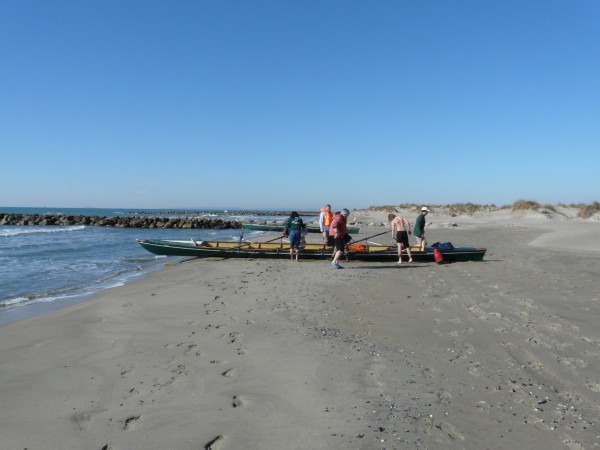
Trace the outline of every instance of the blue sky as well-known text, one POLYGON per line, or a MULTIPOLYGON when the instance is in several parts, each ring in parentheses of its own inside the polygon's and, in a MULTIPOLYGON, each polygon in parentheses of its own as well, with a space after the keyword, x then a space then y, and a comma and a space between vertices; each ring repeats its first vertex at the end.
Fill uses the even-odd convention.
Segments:
POLYGON ((0 5, 0 145, 1 149, 0 206, 21 206, 176 208, 216 207, 305 209, 331 203, 335 208, 407 203, 494 203, 502 206, 523 198, 551 204, 600 201, 600 2, 594 0, 402 1, 227 1, 81 0, 63 1, 1 0, 0 5))

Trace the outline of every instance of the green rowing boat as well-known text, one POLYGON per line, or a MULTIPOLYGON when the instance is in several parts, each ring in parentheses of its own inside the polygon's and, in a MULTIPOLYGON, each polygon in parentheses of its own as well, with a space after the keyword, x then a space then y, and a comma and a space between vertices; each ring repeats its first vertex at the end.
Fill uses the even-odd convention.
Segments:
MULTIPOLYGON (((289 242, 274 243, 245 242, 241 243, 217 241, 192 241, 145 239, 137 239, 138 243, 146 250, 157 255, 203 257, 236 258, 272 258, 289 259, 289 242)), ((378 262, 398 261, 396 246, 390 247, 378 245, 350 244, 347 252, 350 260, 378 262)), ((444 262, 475 261, 482 261, 487 249, 472 247, 456 247, 451 250, 442 250, 444 262)), ((301 259, 327 260, 331 256, 334 247, 324 247, 319 244, 307 244, 301 252, 301 259)), ((419 262, 435 262, 434 248, 426 247, 423 251, 418 247, 411 247, 413 260, 419 262)))

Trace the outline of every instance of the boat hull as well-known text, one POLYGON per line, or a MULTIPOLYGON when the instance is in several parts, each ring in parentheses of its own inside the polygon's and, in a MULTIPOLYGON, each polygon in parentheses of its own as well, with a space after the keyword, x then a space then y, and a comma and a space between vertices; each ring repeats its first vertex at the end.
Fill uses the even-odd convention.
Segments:
MULTIPOLYGON (((289 259, 289 243, 238 243, 214 241, 208 242, 138 239, 138 243, 146 250, 157 255, 198 257, 203 258, 209 257, 226 258, 256 258, 289 259)), ((365 246, 363 250, 347 250, 350 260, 378 262, 398 261, 396 248, 381 246, 365 246)), ((485 248, 468 247, 458 247, 454 249, 442 251, 444 262, 479 261, 483 260, 486 250, 485 248)), ((301 259, 326 260, 331 257, 333 250, 332 246, 324 248, 317 244, 308 244, 301 252, 301 259)), ((414 262, 434 262, 434 249, 429 247, 422 250, 415 248, 411 250, 414 262)))

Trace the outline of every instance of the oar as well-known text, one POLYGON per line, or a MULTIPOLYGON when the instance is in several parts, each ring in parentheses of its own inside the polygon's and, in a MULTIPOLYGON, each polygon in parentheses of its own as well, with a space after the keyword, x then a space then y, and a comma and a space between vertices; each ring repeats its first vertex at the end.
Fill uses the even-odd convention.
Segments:
MULTIPOLYGON (((286 237, 287 236, 283 234, 282 235, 270 240, 263 242, 265 243, 269 243, 282 238, 286 237)), ((261 243, 263 243, 262 241, 261 243)))
MULTIPOLYGON (((263 242, 254 242, 255 245, 256 244, 269 243, 285 237, 285 235, 281 235, 273 239, 263 242)), ((236 248, 238 249, 242 248, 245 245, 249 245, 253 244, 253 242, 248 242, 246 243, 241 244, 236 248)))
POLYGON ((359 242, 368 240, 378 236, 380 236, 384 234, 389 233, 389 230, 388 230, 381 233, 379 233, 375 235, 364 238, 357 241, 353 241, 353 244, 355 244, 359 242))

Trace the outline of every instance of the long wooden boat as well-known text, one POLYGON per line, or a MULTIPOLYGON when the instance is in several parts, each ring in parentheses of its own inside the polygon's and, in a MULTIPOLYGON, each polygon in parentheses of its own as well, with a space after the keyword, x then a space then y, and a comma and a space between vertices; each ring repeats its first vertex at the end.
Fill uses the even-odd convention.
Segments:
MULTIPOLYGON (((263 243, 211 241, 138 239, 138 243, 146 250, 158 255, 199 257, 240 258, 289 258, 289 242, 271 242, 263 243)), ((347 252, 350 260, 369 261, 376 262, 397 261, 397 248, 378 245, 350 244, 347 252)), ((487 248, 467 247, 456 247, 451 250, 442 250, 444 262, 475 261, 482 261, 487 248)), ((333 247, 324 248, 319 244, 307 244, 301 252, 301 259, 327 260, 332 255, 333 247)), ((412 256, 414 261, 423 262, 434 262, 434 249, 427 246, 423 251, 418 247, 411 247, 412 256)))
MULTIPOLYGON (((244 229, 256 231, 280 231, 282 232, 284 228, 283 225, 254 224, 252 223, 243 223, 242 226, 244 229)), ((306 228, 309 233, 321 233, 320 228, 316 226, 307 226, 306 228)), ((355 227, 347 227, 348 233, 351 234, 358 234, 361 228, 355 227)))

